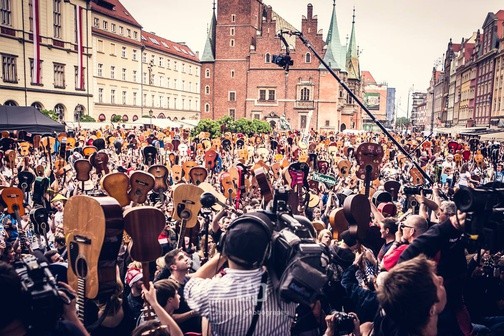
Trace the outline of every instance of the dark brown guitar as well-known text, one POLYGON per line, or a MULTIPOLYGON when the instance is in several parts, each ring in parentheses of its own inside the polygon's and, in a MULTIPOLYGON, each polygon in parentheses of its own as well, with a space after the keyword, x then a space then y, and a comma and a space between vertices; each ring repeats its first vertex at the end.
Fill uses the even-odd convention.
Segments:
POLYGON ((154 178, 154 185, 153 190, 158 193, 159 193, 160 197, 160 200, 161 204, 164 204, 165 196, 164 192, 168 189, 168 185, 167 181, 168 175, 168 170, 166 166, 162 165, 153 165, 148 169, 148 173, 152 174, 154 178))
POLYGON ((104 151, 100 151, 93 153, 89 158, 89 160, 92 166, 96 169, 96 173, 100 176, 104 174, 108 174, 109 172, 108 163, 109 159, 108 154, 104 151))
POLYGON ((192 229, 197 223, 197 216, 201 208, 200 198, 203 193, 203 190, 197 186, 188 184, 178 184, 173 191, 173 201, 174 209, 172 217, 176 220, 180 220, 181 222, 178 244, 177 243, 178 248, 182 248, 185 235, 186 228, 192 229))
POLYGON ((129 199, 135 204, 141 204, 146 202, 148 192, 152 190, 155 184, 154 177, 149 173, 141 171, 136 171, 130 175, 130 182, 131 188, 128 194, 129 199))
MULTIPOLYGON (((150 268, 149 263, 155 261, 162 253, 162 249, 158 241, 158 237, 165 227, 165 217, 162 211, 154 207, 145 206, 128 209, 124 212, 125 230, 127 234, 131 237, 131 242, 129 246, 130 257, 134 260, 142 263, 143 283, 147 290, 150 286, 150 268)), ((152 314, 151 309, 145 301, 146 308, 144 311, 144 319, 151 320, 156 316, 152 314)))
POLYGON ((92 166, 88 159, 79 159, 74 162, 74 168, 76 172, 76 179, 81 182, 81 191, 84 192, 84 183, 89 180, 90 180, 90 173, 92 169, 92 166))
POLYGON ((190 182, 191 183, 195 185, 199 185, 201 183, 205 182, 206 179, 208 174, 207 169, 197 166, 199 167, 195 167, 191 168, 189 172, 190 182))
POLYGON ((110 196, 117 200, 121 207, 124 207, 130 203, 130 199, 128 195, 128 192, 130 180, 126 174, 118 172, 108 174, 101 179, 101 186, 107 193, 110 196))

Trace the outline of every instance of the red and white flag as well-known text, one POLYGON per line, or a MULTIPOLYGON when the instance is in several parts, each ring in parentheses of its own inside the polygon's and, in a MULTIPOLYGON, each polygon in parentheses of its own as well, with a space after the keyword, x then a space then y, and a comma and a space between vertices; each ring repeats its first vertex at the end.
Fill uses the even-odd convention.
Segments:
POLYGON ((78 58, 77 81, 77 89, 84 90, 84 71, 83 56, 84 52, 83 39, 82 18, 82 14, 84 10, 81 6, 76 6, 76 16, 77 38, 77 48, 78 58))
POLYGON ((41 84, 40 61, 40 30, 39 7, 39 0, 33 0, 32 6, 33 14, 32 12, 33 22, 33 48, 34 52, 33 59, 33 75, 32 80, 33 84, 41 84))

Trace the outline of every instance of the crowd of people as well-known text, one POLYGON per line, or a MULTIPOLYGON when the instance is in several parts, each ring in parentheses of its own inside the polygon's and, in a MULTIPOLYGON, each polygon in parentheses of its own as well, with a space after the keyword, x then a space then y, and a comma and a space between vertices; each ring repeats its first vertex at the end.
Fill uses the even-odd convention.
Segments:
MULTIPOLYGON (((350 133, 320 133, 312 130, 308 138, 295 131, 274 131, 270 134, 232 134, 228 131, 212 139, 209 133, 193 134, 184 129, 118 128, 94 130, 69 130, 63 134, 46 134, 38 138, 22 132, 3 132, 0 142, 0 189, 20 188, 23 204, 9 205, 10 192, 1 192, 3 210, 0 216, 0 335, 103 335, 112 332, 118 335, 429 335, 504 335, 504 238, 502 220, 494 209, 501 208, 504 197, 503 149, 499 143, 437 135, 426 139, 419 134, 396 133, 392 135, 405 151, 399 150, 385 134, 372 132, 350 133), (66 203, 77 195, 102 196, 107 194, 100 182, 109 172, 129 175, 157 164, 168 168, 167 190, 150 190, 144 205, 126 204, 125 210, 134 206, 152 206, 163 212, 166 225, 157 238, 163 253, 147 267, 130 255, 132 239, 125 234, 116 259, 116 287, 111 297, 90 299, 68 284, 68 272, 75 273, 65 220, 73 215, 65 211, 66 203), (286 300, 271 267, 276 235, 271 218, 263 214, 277 190, 291 189, 286 210, 310 234, 300 242, 320 245, 326 280, 315 299, 286 300), (172 193, 179 184, 200 184, 179 170, 188 161, 207 170, 204 182, 212 186, 215 198, 225 201, 211 211, 200 210, 194 228, 185 231, 172 193), (375 143, 383 150, 374 164, 378 178, 370 181, 371 173, 359 176, 366 154, 359 149, 362 143, 375 143), (79 180, 74 163, 98 153, 107 158, 93 165, 88 181, 79 180), (348 200, 356 194, 365 194, 367 204, 351 211, 348 200), (230 189, 223 183, 224 175, 237 168, 239 172, 230 189), (36 209, 47 210, 46 225, 37 224, 36 209)), ((288 266, 282 278, 302 271, 288 266)), ((304 269, 303 278, 314 276, 304 269)))

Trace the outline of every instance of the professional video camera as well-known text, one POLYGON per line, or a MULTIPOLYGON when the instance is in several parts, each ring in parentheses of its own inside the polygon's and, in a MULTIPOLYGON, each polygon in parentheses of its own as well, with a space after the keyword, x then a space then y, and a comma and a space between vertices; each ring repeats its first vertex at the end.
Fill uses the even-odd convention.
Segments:
POLYGON ((34 255, 26 255, 14 265, 16 272, 20 278, 22 287, 22 291, 25 296, 23 300, 28 308, 26 315, 28 325, 30 329, 38 332, 49 331, 55 327, 56 323, 63 313, 63 302, 59 295, 57 283, 50 271, 46 262, 39 262, 34 255))
POLYGON ((277 55, 272 55, 272 62, 285 69, 288 69, 288 67, 293 65, 294 64, 292 59, 291 59, 290 55, 286 54, 281 54, 277 55))
POLYGON ((407 195, 419 195, 423 192, 424 195, 432 194, 432 189, 425 188, 421 186, 404 186, 403 191, 404 194, 407 195))
POLYGON ((464 226, 465 231, 472 240, 476 240, 481 248, 488 249, 495 252, 504 248, 504 184, 500 182, 491 182, 474 189, 463 186, 456 192, 453 199, 459 211, 466 212, 466 217, 464 226))
MULTIPOLYGON (((288 205, 288 192, 283 187, 275 190, 273 199, 264 210, 259 210, 269 221, 268 225, 273 233, 271 239, 271 254, 266 264, 274 286, 279 292, 281 298, 286 301, 307 304, 314 303, 321 294, 327 281, 326 268, 329 263, 329 253, 324 246, 315 241, 315 231, 310 221, 305 217, 292 214, 288 205)), ((204 208, 209 208, 218 201, 209 193, 204 193, 201 198, 201 202, 204 208)))

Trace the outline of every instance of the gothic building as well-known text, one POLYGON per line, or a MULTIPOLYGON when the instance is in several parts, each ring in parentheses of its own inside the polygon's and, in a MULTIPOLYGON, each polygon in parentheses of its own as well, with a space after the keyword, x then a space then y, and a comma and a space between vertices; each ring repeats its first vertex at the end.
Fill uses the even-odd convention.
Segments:
POLYGON ((362 97, 361 76, 355 32, 355 14, 348 46, 343 46, 340 41, 336 12, 336 5, 334 0, 331 21, 326 40, 319 30, 318 21, 311 4, 307 4, 307 11, 301 21, 301 29, 297 29, 261 0, 219 0, 217 6, 214 1, 212 20, 209 27, 206 45, 201 57, 201 117, 214 119, 227 115, 237 118, 259 119, 268 121, 276 127, 282 115, 286 117, 293 129, 316 129, 329 130, 358 129, 362 127, 361 109, 319 60, 316 56, 317 53, 358 97, 362 97), (288 49, 277 34, 280 30, 299 31, 315 50, 316 54, 311 50, 296 36, 284 35, 288 49), (289 50, 293 63, 288 72, 276 64, 274 56, 286 54, 289 50))

